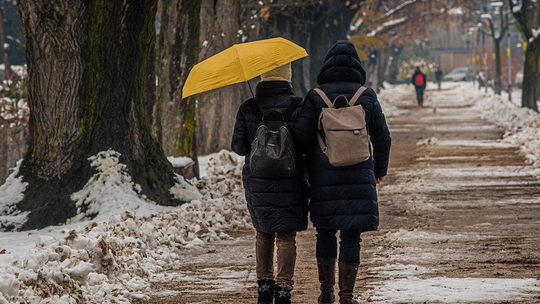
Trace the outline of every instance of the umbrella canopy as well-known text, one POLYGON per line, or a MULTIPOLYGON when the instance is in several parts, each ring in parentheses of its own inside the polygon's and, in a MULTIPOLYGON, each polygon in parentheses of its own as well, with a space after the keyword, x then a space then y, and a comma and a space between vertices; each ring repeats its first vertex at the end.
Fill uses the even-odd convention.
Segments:
POLYGON ((305 49, 286 39, 281 38, 268 39, 233 45, 233 46, 195 65, 188 76, 182 91, 182 98, 203 92, 233 84, 247 81, 253 78, 278 67, 308 55, 305 49))

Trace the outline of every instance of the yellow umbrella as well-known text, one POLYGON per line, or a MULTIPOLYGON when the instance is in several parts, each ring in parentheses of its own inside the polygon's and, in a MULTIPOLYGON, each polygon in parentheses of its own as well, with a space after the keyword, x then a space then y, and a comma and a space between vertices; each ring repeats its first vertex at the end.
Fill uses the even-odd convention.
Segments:
POLYGON ((253 78, 280 66, 301 58, 308 56, 307 52, 303 48, 288 40, 283 38, 268 39, 232 45, 233 46, 195 65, 188 76, 182 91, 182 98, 203 92, 233 84, 247 81, 253 78))

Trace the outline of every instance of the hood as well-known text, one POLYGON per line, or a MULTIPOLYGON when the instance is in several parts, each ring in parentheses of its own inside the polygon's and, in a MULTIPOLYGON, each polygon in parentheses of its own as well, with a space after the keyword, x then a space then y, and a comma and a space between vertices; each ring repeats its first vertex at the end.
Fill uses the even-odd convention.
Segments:
POLYGON ((347 40, 339 40, 333 45, 327 53, 324 62, 324 64, 318 76, 317 82, 320 86, 326 83, 343 81, 348 82, 355 82, 364 85, 366 81, 366 72, 362 66, 356 50, 353 44, 347 40))

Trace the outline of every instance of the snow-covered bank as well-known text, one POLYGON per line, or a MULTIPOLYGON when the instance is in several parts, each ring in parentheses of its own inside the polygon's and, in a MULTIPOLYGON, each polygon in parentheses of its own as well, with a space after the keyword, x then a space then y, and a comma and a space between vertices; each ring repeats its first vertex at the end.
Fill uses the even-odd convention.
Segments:
POLYGON ((540 115, 532 110, 527 108, 523 108, 515 104, 510 102, 502 96, 496 95, 491 92, 487 93, 481 93, 469 89, 470 98, 473 98, 476 102, 476 107, 481 113, 483 118, 505 129, 505 140, 520 146, 520 154, 524 156, 527 163, 536 167, 540 167, 540 115))
MULTIPOLYGON (((241 160, 235 155, 223 150, 209 160, 207 175, 195 184, 203 197, 176 208, 165 208, 158 212, 149 208, 139 216, 129 211, 114 215, 105 222, 90 221, 58 227, 53 227, 38 231, 22 232, 0 232, 0 238, 0 293, 0 303, 130 303, 132 299, 145 298, 145 292, 150 286, 149 280, 154 274, 167 269, 186 248, 203 245, 207 242, 230 238, 225 231, 250 227, 241 181, 241 160)), ((116 168, 119 164, 113 162, 101 169, 116 168)), ((120 179, 128 184, 129 180, 120 179)))
POLYGON ((17 210, 16 205, 19 202, 23 199, 23 193, 28 185, 27 183, 23 182, 21 177, 17 177, 21 161, 19 161, 13 172, 8 177, 3 185, 0 185, 0 224, 1 222, 0 228, 5 227, 17 228, 26 221, 28 213, 17 210))

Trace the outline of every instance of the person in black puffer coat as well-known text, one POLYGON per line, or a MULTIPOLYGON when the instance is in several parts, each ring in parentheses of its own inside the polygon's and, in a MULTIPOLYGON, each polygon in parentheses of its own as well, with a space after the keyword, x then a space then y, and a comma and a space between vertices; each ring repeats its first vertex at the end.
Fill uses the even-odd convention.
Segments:
MULTIPOLYGON (((243 180, 248 207, 254 227, 257 231, 256 242, 256 269, 259 288, 259 294, 258 303, 272 303, 275 296, 275 304, 289 304, 291 296, 290 292, 293 288, 293 277, 296 258, 296 247, 295 242, 296 232, 307 229, 308 200, 307 187, 303 171, 304 165, 301 157, 297 157, 296 170, 292 177, 271 179, 254 176, 250 168, 250 160, 251 144, 255 138, 260 121, 248 103, 244 101, 238 112, 231 146, 233 151, 242 156, 246 156, 243 171, 243 180), (277 266, 278 272, 274 279, 273 257, 274 253, 274 241, 277 246, 277 266)), ((257 85, 255 100, 262 113, 271 109, 278 109, 281 113, 285 112, 297 97, 293 93, 291 83, 291 65, 287 64, 261 75, 261 82, 257 85)), ((297 103, 297 107, 287 125, 290 130, 295 121, 303 103, 297 103)))
MULTIPOLYGON (((386 121, 376 95, 372 89, 367 89, 357 101, 355 105, 360 105, 364 108, 366 124, 372 146, 372 157, 366 161, 352 166, 333 167, 317 143, 318 121, 323 107, 328 107, 321 97, 313 90, 309 91, 305 99, 303 108, 293 128, 293 136, 298 146, 308 148, 301 152, 309 155, 308 165, 310 209, 310 218, 317 230, 317 240, 316 251, 321 289, 318 303, 330 303, 334 302, 335 266, 337 255, 337 243, 336 232, 340 230, 339 275, 340 303, 346 304, 357 303, 353 298, 353 291, 360 259, 361 232, 377 230, 379 221, 376 184, 380 183, 387 173, 391 140, 386 121)), ((348 41, 339 41, 328 51, 317 81, 321 89, 332 101, 341 94, 350 100, 357 90, 366 83, 366 75, 353 44, 348 41)))

